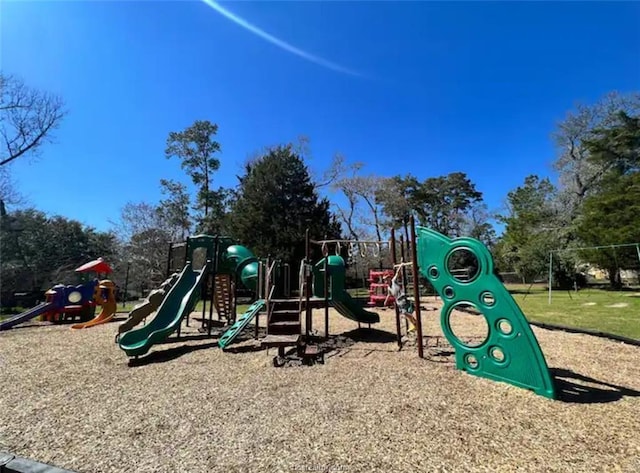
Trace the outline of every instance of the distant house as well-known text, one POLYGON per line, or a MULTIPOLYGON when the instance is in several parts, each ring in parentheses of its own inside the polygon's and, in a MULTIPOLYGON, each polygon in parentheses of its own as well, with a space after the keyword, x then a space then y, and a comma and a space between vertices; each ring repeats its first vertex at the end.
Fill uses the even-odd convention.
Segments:
MULTIPOLYGON (((587 266, 585 271, 588 276, 598 281, 604 281, 609 279, 608 271, 602 269, 595 266, 587 266)), ((621 270, 620 275, 622 282, 630 284, 640 283, 639 278, 640 274, 638 270, 621 270)))

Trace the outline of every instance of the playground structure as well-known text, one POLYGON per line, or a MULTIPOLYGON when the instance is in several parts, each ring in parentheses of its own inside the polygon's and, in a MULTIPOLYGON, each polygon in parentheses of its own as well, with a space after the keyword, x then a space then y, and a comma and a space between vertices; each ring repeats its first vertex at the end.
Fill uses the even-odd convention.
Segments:
MULTIPOLYGON (((403 346, 401 316, 415 324, 418 357, 425 358, 420 307, 419 275, 428 280, 444 303, 440 317, 441 330, 455 350, 456 367, 470 374, 508 383, 531 390, 543 396, 555 398, 555 390, 544 356, 529 325, 517 304, 493 272, 493 260, 485 246, 471 238, 450 239, 427 228, 417 227, 411 219, 410 261, 406 261, 401 239, 401 260, 399 264, 394 230, 390 242, 356 242, 349 240, 311 240, 307 231, 305 257, 300 265, 298 298, 291 298, 289 267, 274 261, 261 261, 248 249, 225 237, 202 235, 191 236, 184 245, 183 270, 171 276, 141 304, 136 307, 118 330, 118 344, 129 357, 145 355, 152 346, 176 332, 179 338, 182 319, 189 325, 189 316, 199 299, 203 299, 201 331, 211 336, 214 306, 220 322, 224 320, 228 328, 219 338, 218 346, 225 350, 254 319, 254 338, 258 338, 261 312, 266 314, 266 335, 259 341, 263 348, 277 347, 279 352, 273 364, 280 365, 285 357, 285 347, 292 347, 305 361, 321 356, 320 342, 329 338, 329 307, 358 324, 374 324, 380 321, 379 314, 365 310, 345 289, 345 261, 341 255, 341 245, 367 244, 389 245, 394 270, 369 271, 375 294, 370 291, 369 302, 377 302, 382 298, 395 302, 397 341, 399 348, 403 346), (472 345, 457 337, 451 323, 451 313, 462 305, 469 305, 478 310, 487 322, 488 331, 485 341, 472 345), (236 290, 239 283, 257 295, 256 299, 243 314, 236 318, 236 290), (313 309, 325 309, 323 338, 313 329, 313 309), (202 269, 194 268, 195 251, 201 248, 205 251, 202 269), (321 246, 322 258, 314 263, 311 258, 311 245, 321 246), (389 294, 388 278, 393 278, 400 293, 389 294), (407 268, 411 268, 412 294, 408 294, 407 268), (156 314, 148 324, 136 329, 154 310, 156 314), (410 305, 401 308, 398 299, 410 299, 410 305), (330 254, 329 245, 335 245, 335 254, 330 254), (208 324, 206 319, 207 299, 209 303, 208 324)), ((111 321, 115 313, 115 285, 109 280, 94 280, 78 286, 55 286, 46 293, 46 302, 0 323, 0 330, 5 330, 40 315, 44 320, 59 322, 69 317, 80 316, 82 323, 73 325, 74 329, 87 328, 111 321), (88 321, 98 305, 103 308, 96 318, 88 321)), ((79 267, 77 271, 111 272, 109 265, 100 259, 79 267)), ((167 272, 172 270, 170 257, 167 272)))
POLYGON ((129 314, 127 320, 126 320, 118 326, 118 333, 115 340, 118 341, 120 334, 129 331, 148 317, 160 306, 167 294, 178 278, 179 274, 178 273, 174 273, 164 281, 158 288, 151 291, 145 300, 134 307, 129 314))
MULTIPOLYGON (((329 338, 329 307, 357 323, 370 325, 381 321, 377 313, 368 311, 349 295, 345 287, 345 262, 340 253, 341 246, 354 244, 349 240, 311 240, 307 231, 305 257, 300 265, 298 298, 290 298, 290 288, 280 287, 275 281, 276 261, 263 263, 246 248, 221 237, 202 235, 191 237, 186 241, 185 266, 160 305, 154 319, 142 328, 123 333, 118 342, 128 356, 144 355, 154 344, 176 331, 179 338, 181 319, 189 317, 207 280, 211 281, 208 334, 211 335, 212 312, 214 304, 219 315, 224 313, 228 328, 218 339, 218 346, 226 350, 254 318, 254 338, 258 338, 260 313, 266 313, 266 335, 259 341, 262 348, 278 347, 278 356, 273 359, 276 366, 282 365, 286 348, 291 346, 304 361, 321 356, 320 342, 329 338), (234 289, 235 281, 239 281, 258 296, 247 310, 236 319, 234 289), (324 309, 324 328, 322 338, 313 327, 312 309, 324 309), (201 247, 206 249, 206 260, 202 270, 193 270, 193 251, 201 247), (311 245, 319 245, 322 250, 322 258, 314 263, 311 258, 311 245), (335 245, 335 254, 330 254, 329 245, 335 245)), ((381 277, 393 277, 400 290, 395 305, 397 340, 399 349, 403 346, 401 316, 415 324, 418 357, 425 358, 421 318, 419 277, 428 280, 444 303, 440 317, 440 323, 445 337, 454 348, 457 368, 471 374, 529 389, 544 397, 555 398, 555 390, 546 362, 535 336, 517 304, 493 272, 493 263, 490 253, 482 243, 472 238, 451 239, 425 227, 416 227, 412 218, 408 262, 402 245, 399 263, 394 230, 390 242, 366 242, 370 244, 389 244, 394 271, 382 272, 381 277), (451 324, 452 311, 467 304, 478 310, 489 326, 486 339, 477 344, 466 343, 457 336, 451 324), (408 267, 411 271, 412 294, 407 294, 408 267), (401 306, 400 299, 410 302, 401 306)), ((205 300, 202 322, 205 327, 205 300)))
POLYGON ((318 345, 319 340, 328 338, 328 309, 330 304, 343 316, 359 323, 371 324, 379 322, 379 314, 367 311, 349 295, 345 288, 345 260, 339 255, 329 255, 326 242, 317 242, 310 239, 307 230, 306 239, 306 255, 300 265, 298 298, 284 297, 274 297, 274 294, 291 292, 279 290, 273 275, 276 268, 276 261, 266 265, 259 282, 258 299, 220 338, 218 344, 222 349, 226 349, 252 320, 256 318, 254 339, 258 336, 259 314, 264 311, 267 317, 265 337, 259 341, 263 348, 277 347, 279 353, 274 359, 274 365, 279 366, 283 363, 285 356, 285 348, 292 347, 295 352, 305 363, 323 357, 318 345), (313 330, 312 309, 325 308, 325 320, 324 337, 317 336, 313 330), (323 258, 314 264, 311 258, 311 244, 321 244, 323 249, 323 258))
MULTIPOLYGON (((128 356, 136 357, 146 354, 153 345, 165 339, 176 331, 179 338, 182 319, 187 319, 203 292, 207 290, 207 278, 213 279, 212 286, 216 281, 216 275, 223 274, 233 275, 249 289, 256 290, 259 268, 258 260, 249 249, 239 245, 234 245, 231 239, 217 236, 198 235, 188 238, 185 247, 185 264, 175 283, 168 292, 159 306, 155 316, 147 325, 121 334, 118 341, 120 347, 128 356), (204 265, 201 269, 194 269, 194 252, 201 248, 205 250, 204 265)), ((213 303, 209 307, 208 335, 211 336, 213 303)), ((205 324, 206 298, 203 307, 203 329, 205 324)), ((215 294, 215 286, 211 293, 215 294)))
POLYGON ((56 285, 45 292, 45 302, 12 317, 0 323, 0 330, 7 330, 19 324, 23 323, 40 316, 42 320, 57 323, 72 320, 78 318, 82 321, 88 321, 93 317, 95 309, 98 286, 98 280, 93 280, 83 284, 75 286, 56 285))
POLYGON ((67 286, 67 302, 63 310, 50 312, 43 315, 42 320, 54 322, 73 321, 78 315, 81 323, 71 328, 85 328, 80 326, 84 322, 93 322, 87 327, 110 321, 115 313, 115 286, 112 281, 104 278, 101 282, 99 277, 113 272, 109 264, 105 262, 103 258, 98 258, 82 265, 74 270, 79 274, 96 272, 96 277, 87 283, 76 286, 74 290, 73 286, 67 286), (102 306, 103 309, 97 318, 92 320, 97 306, 102 306))
MULTIPOLYGON (((218 339, 218 346, 225 350, 254 319, 254 338, 258 338, 261 313, 266 314, 265 336, 259 340, 263 348, 278 347, 278 353, 273 364, 282 365, 286 348, 291 346, 304 361, 322 357, 321 342, 329 338, 329 306, 350 320, 369 326, 380 321, 379 314, 364 309, 362 304, 352 298, 345 288, 345 261, 341 255, 341 245, 360 243, 348 240, 311 240, 307 231, 305 257, 300 264, 298 297, 291 297, 289 267, 274 261, 261 261, 248 249, 225 237, 205 235, 190 236, 184 246, 184 266, 179 273, 170 277, 129 315, 129 319, 119 328, 119 346, 130 358, 146 354, 152 346, 176 332, 179 338, 182 319, 189 325, 189 316, 198 301, 203 298, 201 331, 211 336, 214 306, 218 316, 229 328, 218 339), (236 289, 241 284, 257 296, 247 310, 236 319, 236 289), (323 337, 313 328, 313 309, 324 309, 323 337), (322 254, 320 261, 311 261, 311 245, 320 246, 322 254), (197 270, 193 264, 198 249, 204 249, 202 267, 197 270), (139 328, 133 328, 155 310, 156 314, 150 322, 139 328), (335 254, 330 254, 330 244, 335 246, 335 254), (208 322, 205 314, 209 302, 208 322)), ((424 340, 421 321, 419 277, 427 279, 443 302, 439 323, 445 336, 455 350, 456 367, 471 374, 529 389, 543 396, 555 398, 555 390, 544 356, 527 321, 513 298, 494 274, 492 256, 483 244, 472 238, 451 239, 425 227, 416 227, 412 218, 409 261, 405 261, 403 244, 399 264, 394 230, 390 242, 365 242, 377 245, 389 244, 394 271, 371 271, 372 278, 381 278, 388 293, 388 277, 395 280, 395 305, 397 340, 400 349, 403 345, 401 315, 415 326, 418 356, 424 359, 424 340), (465 304, 474 307, 488 323, 488 334, 481 343, 469 344, 458 337, 451 323, 452 312, 465 304), (408 267, 411 271, 413 295, 408 293, 408 267), (401 305, 399 300, 408 300, 408 305, 401 305)), ((93 280, 78 286, 55 286, 46 293, 46 302, 0 323, 0 330, 5 330, 39 315, 45 320, 59 322, 67 318, 80 316, 82 323, 74 325, 74 329, 86 328, 111 321, 115 313, 115 285, 109 280, 93 280), (103 307, 97 317, 88 320, 97 306, 103 307)), ((107 264, 100 259, 82 266, 76 271, 111 271, 107 264)))
MULTIPOLYGON (((390 245, 393 265, 401 279, 401 298, 410 297, 409 303, 404 310, 405 320, 410 317, 415 323, 418 356, 424 359, 424 343, 422 325, 419 280, 420 276, 428 280, 444 303, 441 311, 440 322, 443 333, 455 350, 456 367, 470 374, 507 383, 530 390, 544 397, 556 398, 556 391, 546 361, 535 336, 521 310, 511 295, 495 275, 491 254, 481 242, 472 238, 451 239, 428 228, 415 226, 415 220, 411 217, 411 237, 409 243, 410 261, 404 261, 404 249, 401 244, 402 260, 398 263, 395 233, 392 228, 390 245), (461 340, 452 328, 451 317, 453 310, 465 305, 473 306, 485 318, 488 328, 487 336, 483 341, 472 345, 461 340), (404 292, 408 286, 407 267, 411 267, 412 295, 404 292)), ((331 273, 340 274, 340 255, 329 256, 325 248, 328 243, 336 243, 336 254, 340 245, 350 241, 313 241, 322 246, 326 258, 315 266, 324 268, 324 287, 315 287, 314 292, 317 297, 324 291, 325 302, 333 290, 326 287, 332 284, 340 284, 340 279, 330 277, 331 273)), ((402 347, 401 313, 397 300, 395 306, 397 339, 398 347, 402 347)), ((325 306, 325 334, 328 329, 328 313, 325 306)), ((307 313, 307 324, 311 324, 311 316, 307 313)), ((340 312, 340 304, 334 304, 335 308, 340 312)), ((314 277, 315 284, 323 279, 314 277)))
MULTIPOLYGON (((115 284, 108 279, 100 280, 96 278, 84 283, 76 285, 56 285, 45 292, 45 302, 12 317, 0 323, 0 330, 6 330, 39 316, 42 321, 58 323, 79 319, 80 323, 71 327, 75 329, 86 328, 110 321, 116 313, 115 298, 115 284), (94 318, 96 305, 103 308, 98 316, 94 318)), ((112 269, 101 257, 75 268, 75 272, 80 273, 96 272, 96 275, 112 273, 112 269)))
POLYGON ((83 329, 110 322, 115 315, 116 311, 115 284, 109 280, 101 280, 98 284, 94 293, 94 304, 101 307, 100 313, 94 318, 86 322, 75 324, 70 327, 73 329, 83 329))

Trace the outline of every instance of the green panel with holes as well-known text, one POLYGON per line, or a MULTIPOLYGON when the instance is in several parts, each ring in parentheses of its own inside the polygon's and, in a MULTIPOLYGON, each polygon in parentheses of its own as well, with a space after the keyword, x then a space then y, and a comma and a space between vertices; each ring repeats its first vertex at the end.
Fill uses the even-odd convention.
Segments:
POLYGON ((417 227, 417 243, 418 263, 421 275, 429 280, 444 302, 441 314, 441 323, 444 334, 455 350, 456 367, 471 374, 529 389, 542 396, 556 398, 555 388, 544 357, 537 340, 519 306, 494 273, 493 260, 488 250, 480 241, 470 238, 451 239, 439 233, 424 227, 417 227), (475 312, 477 318, 472 325, 486 326, 486 335, 474 340, 469 340, 459 334, 453 322, 455 308, 475 312))

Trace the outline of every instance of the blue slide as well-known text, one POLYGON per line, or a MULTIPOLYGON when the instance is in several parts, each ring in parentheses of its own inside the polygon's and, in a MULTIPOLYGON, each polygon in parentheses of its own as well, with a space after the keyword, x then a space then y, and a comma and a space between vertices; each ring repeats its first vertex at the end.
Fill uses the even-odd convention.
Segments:
POLYGON ((23 323, 49 311, 57 306, 53 303, 46 302, 38 305, 26 311, 16 315, 0 323, 0 331, 9 329, 16 325, 23 323))

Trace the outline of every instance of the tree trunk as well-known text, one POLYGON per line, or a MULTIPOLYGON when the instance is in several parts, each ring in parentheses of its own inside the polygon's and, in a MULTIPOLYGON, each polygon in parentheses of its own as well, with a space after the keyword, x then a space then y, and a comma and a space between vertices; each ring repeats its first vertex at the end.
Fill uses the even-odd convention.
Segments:
POLYGON ((622 285, 619 268, 615 267, 610 267, 612 268, 608 268, 608 273, 610 285, 611 289, 617 290, 621 289, 622 285))

